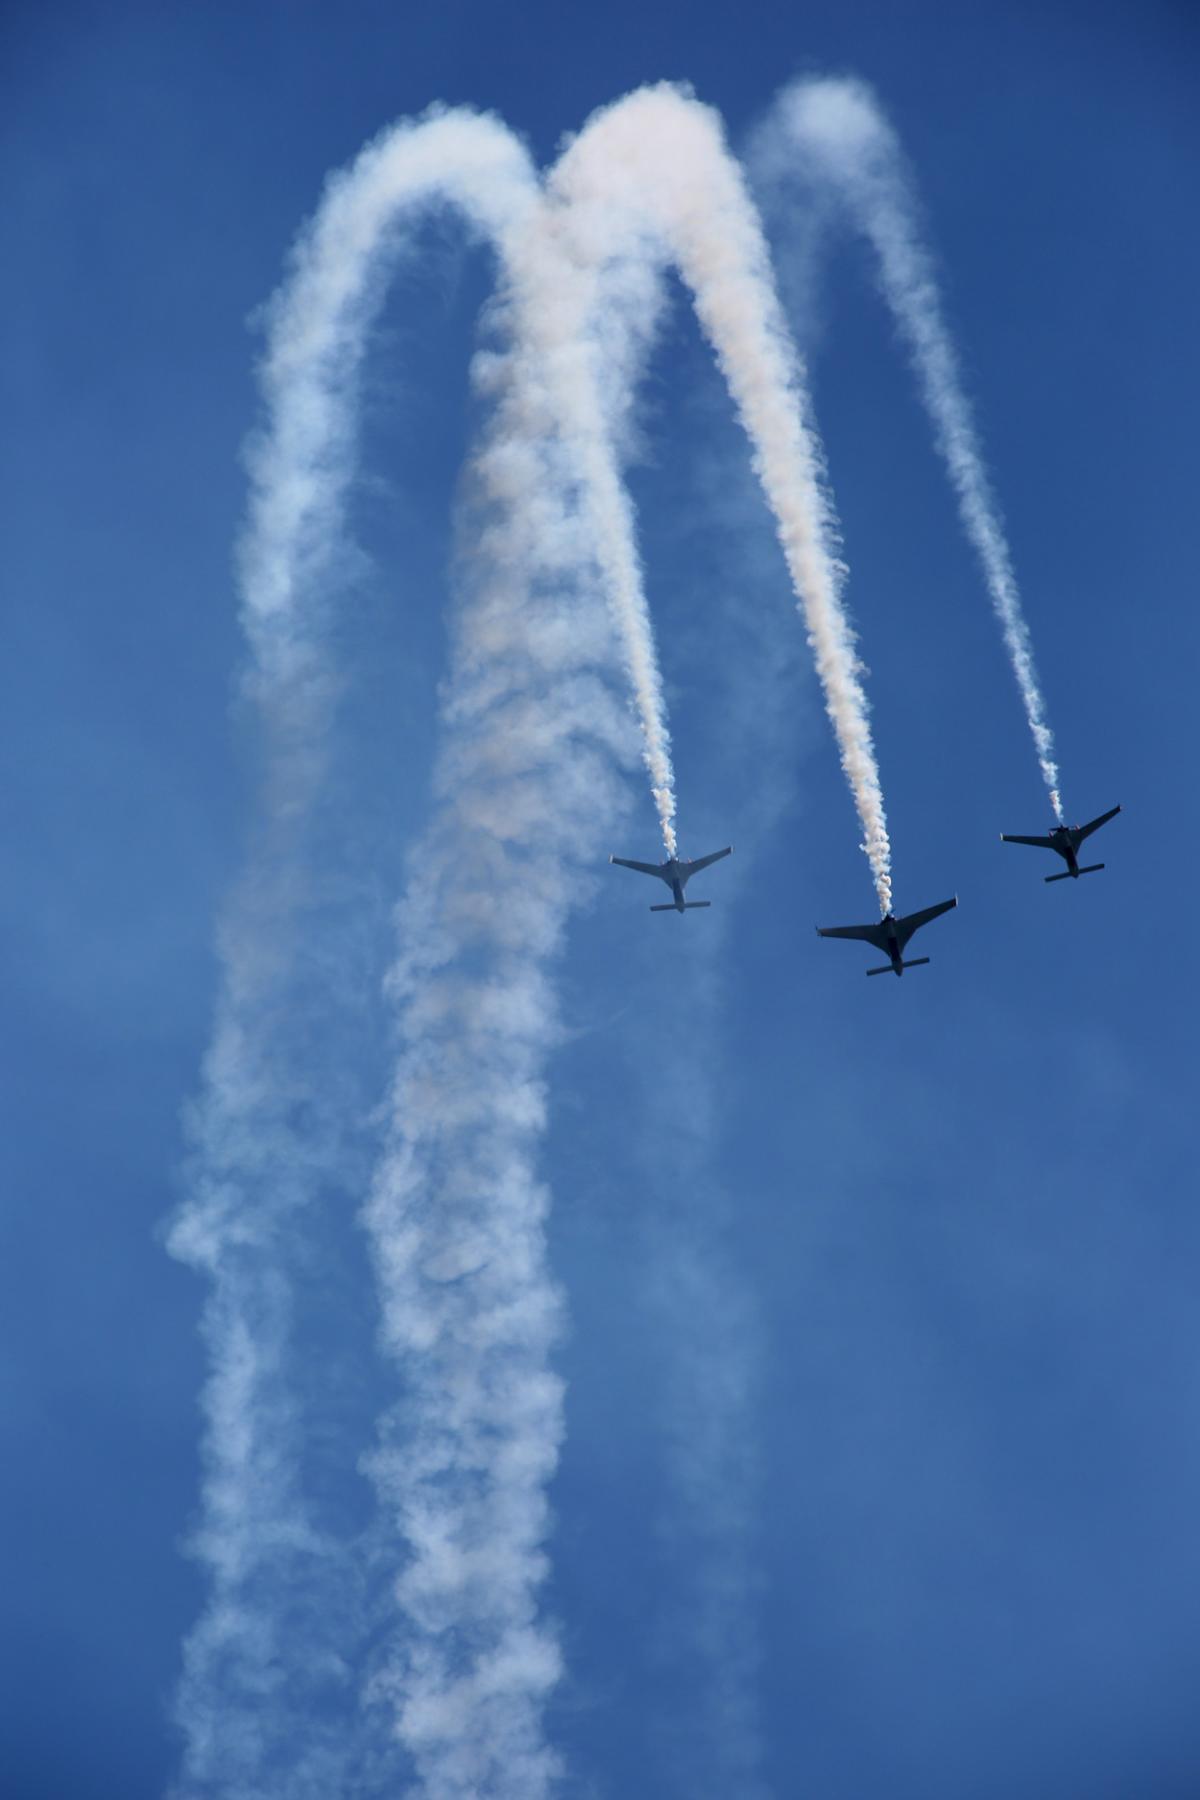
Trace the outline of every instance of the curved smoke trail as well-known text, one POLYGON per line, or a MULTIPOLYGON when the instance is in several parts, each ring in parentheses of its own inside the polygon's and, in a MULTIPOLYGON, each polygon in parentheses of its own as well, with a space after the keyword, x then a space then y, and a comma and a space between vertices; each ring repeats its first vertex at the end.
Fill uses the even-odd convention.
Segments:
MULTIPOLYGON (((497 251, 504 350, 477 358, 476 383, 494 402, 493 422, 474 467, 475 539, 443 716, 435 819, 414 863, 392 988, 402 1040, 384 1154, 363 1214, 378 1272, 384 1340, 403 1373, 403 1397, 384 1418, 368 1470, 405 1551, 393 1574, 400 1615, 379 1637, 372 1688, 430 1800, 462 1800, 479 1792, 538 1800, 560 1773, 540 1713, 561 1666, 556 1636, 536 1615, 547 1523, 545 1489, 561 1441, 561 1391, 549 1363, 561 1305, 544 1258, 545 1195, 536 1178, 544 1064, 558 1029, 548 970, 559 951, 570 898, 618 810, 631 746, 609 673, 619 663, 630 672, 666 848, 675 849, 669 744, 629 505, 614 457, 664 260, 680 267, 735 399, 803 608, 842 756, 858 804, 882 910, 890 905, 889 848, 864 698, 841 600, 835 525, 756 216, 714 116, 678 91, 660 87, 600 115, 563 158, 544 200, 525 152, 499 122, 466 112, 441 112, 383 134, 330 187, 274 308, 263 378, 269 424, 252 460, 253 497, 241 561, 244 618, 266 751, 263 821, 241 904, 225 934, 223 984, 189 1198, 172 1227, 171 1250, 210 1274, 205 1510, 197 1547, 211 1569, 211 1605, 187 1643, 180 1703, 189 1793, 262 1790, 272 1777, 302 1799, 347 1789, 347 1751, 317 1718, 320 1684, 352 1675, 333 1645, 287 1628, 304 1572, 345 1552, 315 1528, 299 1471, 300 1405, 288 1382, 295 1304, 284 1250, 298 1216, 344 1168, 345 1095, 285 1052, 305 949, 310 811, 323 783, 338 694, 325 645, 364 341, 415 209, 453 204, 497 251), (600 316, 600 279, 626 310, 617 323, 600 316)), ((328 1003, 336 969, 313 990, 328 1003)))
POLYGON ((443 803, 406 906, 401 1060, 390 1149, 365 1215, 379 1274, 386 1344, 402 1359, 409 1399, 384 1425, 370 1472, 410 1554, 395 1589, 406 1624, 390 1635, 372 1686, 430 1796, 541 1793, 558 1767, 540 1737, 540 1702, 559 1669, 555 1638, 534 1617, 545 1527, 543 1488, 561 1436, 559 1388, 547 1364, 559 1303, 544 1266, 541 1195, 531 1165, 540 1127, 539 1070, 556 1028, 544 967, 558 944, 578 858, 618 810, 613 774, 627 759, 627 730, 604 676, 616 658, 631 671, 667 849, 674 807, 666 725, 628 510, 608 447, 612 423, 593 389, 598 370, 576 327, 590 289, 555 246, 526 153, 500 123, 465 112, 442 112, 382 135, 330 187, 272 312, 264 374, 268 427, 252 458, 253 499, 241 560, 244 620, 266 750, 262 827, 245 885, 253 900, 225 931, 223 986, 188 1199, 172 1226, 170 1249, 211 1276, 204 1519, 196 1549, 210 1567, 211 1603, 187 1642, 179 1702, 189 1794, 279 1782, 303 1797, 346 1790, 348 1759, 313 1702, 320 1683, 350 1675, 324 1635, 313 1652, 284 1626, 319 1562, 344 1556, 313 1527, 300 1476, 298 1399, 288 1386, 294 1307, 284 1243, 340 1161, 338 1085, 320 1095, 278 1037, 297 1017, 292 964, 304 955, 305 819, 321 786, 338 691, 324 643, 341 510, 352 469, 357 380, 365 341, 406 221, 417 208, 452 203, 496 247, 509 352, 478 360, 479 383, 497 393, 496 424, 475 467, 483 520, 476 565, 488 571, 462 614, 441 765, 443 803), (441 1109, 433 1091, 439 1066, 451 1087, 441 1109))
POLYGON ((323 208, 299 252, 263 376, 275 424, 254 465, 258 497, 244 560, 245 622, 258 662, 286 655, 291 639, 285 616, 295 572, 323 550, 344 486, 355 408, 348 402, 366 328, 380 301, 388 269, 387 236, 407 209, 439 200, 455 204, 495 248, 509 285, 523 389, 556 423, 571 461, 577 504, 588 515, 592 546, 615 621, 643 738, 643 752, 668 852, 674 854, 674 780, 662 687, 630 508, 613 451, 614 420, 605 398, 599 346, 584 328, 593 311, 593 273, 564 254, 555 225, 540 203, 535 172, 523 147, 500 121, 464 110, 433 112, 424 122, 402 124, 369 145, 350 170, 332 179, 323 208))
POLYGON ((665 84, 640 90, 596 114, 548 177, 547 196, 558 205, 577 256, 601 264, 608 260, 673 262, 692 293, 697 314, 713 347, 752 446, 755 469, 766 494, 805 621, 843 765, 858 812, 882 913, 891 907, 890 847, 878 770, 854 640, 840 596, 844 569, 837 556, 838 534, 820 444, 807 402, 804 375, 778 302, 762 228, 739 167, 727 150, 719 116, 678 88, 665 84))
POLYGON ((867 85, 855 80, 804 80, 784 90, 755 140, 754 159, 768 182, 783 186, 796 156, 835 186, 877 254, 881 288, 907 346, 938 446, 955 491, 965 531, 979 558, 1017 683, 1040 765, 1056 817, 1063 820, 1054 745, 1006 535, 985 467, 977 429, 963 385, 959 361, 943 312, 932 259, 921 239, 911 183, 896 135, 867 85))
POLYGON ((535 1170, 546 1110, 541 1082, 558 1023, 550 967, 560 951, 570 905, 622 804, 620 771, 629 760, 628 727, 608 677, 629 647, 614 641, 609 560, 596 535, 609 515, 581 489, 606 455, 575 323, 580 294, 541 223, 527 214, 504 239, 497 320, 507 349, 477 359, 476 379, 494 402, 494 419, 473 467, 466 597, 458 620, 436 775, 437 814, 413 857, 413 876, 399 917, 401 953, 390 983, 402 1042, 383 1156, 364 1215, 379 1273, 385 1342, 402 1371, 403 1396, 383 1420, 368 1468, 406 1551, 394 1583, 402 1621, 387 1637, 370 1693, 388 1705, 429 1800, 540 1800, 563 1772, 542 1731, 541 1710, 562 1669, 556 1632, 536 1611, 546 1571, 547 1483, 556 1465, 563 1431, 561 1383, 549 1364, 562 1306, 545 1258, 546 1193, 535 1170))
POLYGON ((187 1198, 171 1225, 169 1249, 208 1275, 213 1287, 202 1318, 212 1369, 203 1397, 205 1477, 195 1552, 210 1570, 210 1603, 185 1644, 177 1713, 186 1738, 183 1772, 187 1794, 263 1791, 273 1781, 311 1799, 345 1789, 347 1754, 320 1723, 325 1688, 346 1675, 324 1632, 313 1652, 270 1596, 314 1588, 313 1569, 340 1552, 314 1528, 300 1475, 300 1403, 291 1385, 295 1300, 287 1249, 300 1215, 345 1164, 345 1119, 358 1110, 334 1069, 314 1068, 311 1046, 325 1035, 345 970, 312 974, 329 947, 311 948, 321 883, 312 861, 310 815, 324 782, 338 689, 326 642, 328 588, 345 491, 351 475, 355 393, 365 331, 381 296, 389 227, 404 207, 453 197, 485 233, 536 201, 536 184, 524 154, 503 126, 448 113, 368 147, 351 178, 334 179, 317 222, 298 247, 291 279, 274 304, 263 378, 267 427, 251 458, 252 496, 240 557, 243 621, 252 654, 247 686, 261 723, 264 767, 261 814, 246 874, 222 927, 223 971, 216 1026, 193 1124, 187 1198))

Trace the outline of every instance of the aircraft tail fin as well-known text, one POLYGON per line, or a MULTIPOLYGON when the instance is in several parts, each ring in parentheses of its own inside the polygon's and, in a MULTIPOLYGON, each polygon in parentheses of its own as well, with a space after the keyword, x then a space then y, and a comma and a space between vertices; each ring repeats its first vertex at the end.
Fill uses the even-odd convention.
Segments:
MULTIPOLYGON (((652 912, 672 910, 681 910, 672 902, 649 906, 652 912)), ((712 903, 707 901, 699 902, 685 902, 682 910, 689 910, 709 907, 712 903)))

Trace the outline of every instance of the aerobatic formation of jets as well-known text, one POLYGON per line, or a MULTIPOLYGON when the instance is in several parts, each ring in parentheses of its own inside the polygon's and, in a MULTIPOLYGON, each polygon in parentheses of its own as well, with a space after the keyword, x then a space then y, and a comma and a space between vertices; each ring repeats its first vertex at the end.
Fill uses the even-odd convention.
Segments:
MULTIPOLYGON (((890 911, 876 924, 816 928, 820 937, 866 941, 889 958, 887 963, 866 970, 868 976, 892 972, 899 978, 905 969, 928 964, 929 957, 905 958, 904 951, 916 931, 958 905, 957 896, 897 919, 890 911)), ((1001 841, 1051 849, 1065 860, 1067 869, 1043 878, 1049 883, 1097 872, 1106 866, 1102 863, 1080 866, 1077 853, 1082 842, 1121 811, 1118 805, 1082 826, 1055 825, 1046 836, 1001 835, 1001 841)), ((686 900, 683 893, 691 876, 731 853, 732 845, 692 861, 673 856, 662 863, 648 863, 610 855, 611 863, 659 878, 672 890, 672 901, 650 906, 651 912, 679 911, 707 908, 712 902, 686 900)))

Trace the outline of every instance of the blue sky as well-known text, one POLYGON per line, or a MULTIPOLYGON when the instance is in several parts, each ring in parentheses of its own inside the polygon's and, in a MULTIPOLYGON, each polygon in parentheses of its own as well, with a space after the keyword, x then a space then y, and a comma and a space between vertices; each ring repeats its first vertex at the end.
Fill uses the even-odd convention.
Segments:
MULTIPOLYGON (((564 1033, 548 1070, 549 1256, 570 1320, 554 1362, 568 1384, 545 1610, 557 1620, 568 1667, 546 1716, 572 1795, 1180 1796, 1196 1791, 1200 1457, 1194 1146, 1192 678, 1197 656, 1192 479, 1196 22, 1183 5, 485 8, 10 6, 3 29, 10 279, 1 298, 5 402, 6 978, 3 1301, 7 1635, 0 1740, 15 1795, 161 1795, 180 1766, 171 1699, 206 1582, 180 1548, 198 1513, 203 1281, 163 1251, 220 981, 214 934, 256 829, 255 727, 232 693, 243 655, 231 558, 246 499, 240 447, 259 415, 252 320, 329 173, 388 122, 440 100, 496 109, 545 164, 594 109, 647 79, 688 79, 741 143, 792 75, 853 72, 873 83, 910 156, 1026 600, 1073 820, 1124 803, 1103 841, 1104 877, 1046 889, 1041 859, 996 837, 1046 828, 1047 806, 997 632, 861 243, 840 238, 811 289, 788 283, 788 224, 773 224, 841 516, 904 911, 957 891, 961 907, 921 944, 935 960, 901 984, 863 981, 866 952, 815 940, 812 924, 871 917, 871 886, 778 552, 729 403, 680 289, 642 390, 632 490, 671 714, 685 851, 738 845, 707 881, 704 921, 649 916, 638 878, 602 864, 583 882, 557 970, 564 1033)), ((296 1364, 322 1506, 348 1532, 372 1517, 358 1462, 396 1378, 371 1348, 375 1298, 353 1209, 392 1055, 382 984, 407 854, 429 824, 462 468, 481 423, 467 375, 492 266, 444 221, 424 228, 371 343, 351 529, 367 558, 339 601, 338 648, 350 685, 319 842, 326 904, 355 950, 358 986, 323 1034, 298 1012, 287 1052, 347 1086, 346 1163, 299 1232, 296 1364)), ((632 773, 618 854, 656 856, 653 808, 632 773)))

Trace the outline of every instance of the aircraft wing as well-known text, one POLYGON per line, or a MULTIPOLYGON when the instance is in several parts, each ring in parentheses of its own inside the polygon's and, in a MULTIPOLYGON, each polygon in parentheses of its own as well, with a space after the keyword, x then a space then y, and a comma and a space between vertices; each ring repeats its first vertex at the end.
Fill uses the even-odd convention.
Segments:
POLYGON ((1077 830, 1077 837, 1080 842, 1114 817, 1121 811, 1121 807, 1118 805, 1077 830))
POLYGON ((687 872, 689 876, 730 854, 732 850, 732 845, 723 849, 687 863, 687 872))
POLYGON ((866 941, 886 953, 887 941, 884 927, 881 924, 827 928, 816 928, 818 935, 823 937, 866 941))
POLYGON ((1001 834, 1001 841, 1051 849, 1056 849, 1057 845, 1052 838, 1045 836, 1024 836, 1012 834, 1001 834))
POLYGON ((610 863, 625 867, 662 878, 662 869, 657 865, 622 858, 610 855, 610 863))
POLYGON ((943 914, 957 906, 957 896, 913 914, 905 916, 896 921, 896 930, 897 938, 902 949, 917 930, 943 914))

